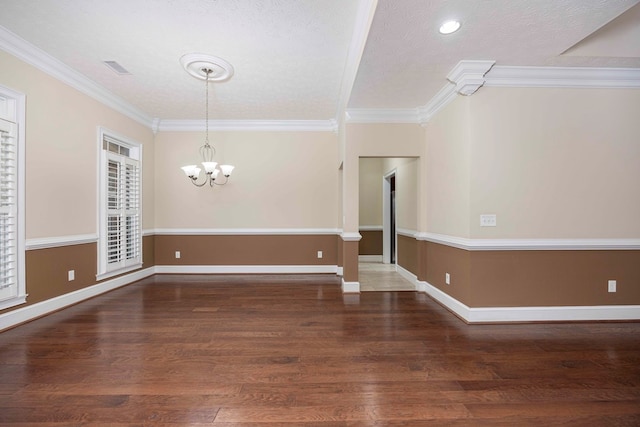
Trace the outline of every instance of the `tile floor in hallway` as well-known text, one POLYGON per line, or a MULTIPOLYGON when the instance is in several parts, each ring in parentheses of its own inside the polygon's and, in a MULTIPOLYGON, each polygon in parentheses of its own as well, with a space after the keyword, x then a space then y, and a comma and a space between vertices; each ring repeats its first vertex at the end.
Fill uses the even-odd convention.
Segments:
POLYGON ((364 292, 369 291, 415 291, 415 286, 409 281, 400 275, 396 270, 395 264, 386 264, 379 262, 361 262, 359 264, 359 274, 360 290, 364 292))

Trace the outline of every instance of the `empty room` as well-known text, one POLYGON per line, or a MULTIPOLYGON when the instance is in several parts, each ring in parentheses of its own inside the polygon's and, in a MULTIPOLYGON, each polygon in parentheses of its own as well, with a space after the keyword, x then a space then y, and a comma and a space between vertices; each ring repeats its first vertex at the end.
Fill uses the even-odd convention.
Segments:
POLYGON ((0 0, 0 426, 57 426, 635 426, 640 425, 640 30, 640 0, 53 0, 0 0))

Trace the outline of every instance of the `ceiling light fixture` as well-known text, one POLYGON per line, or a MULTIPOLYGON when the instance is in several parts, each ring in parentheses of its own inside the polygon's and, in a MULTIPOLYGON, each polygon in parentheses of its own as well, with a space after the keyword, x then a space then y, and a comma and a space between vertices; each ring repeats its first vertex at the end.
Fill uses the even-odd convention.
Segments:
POLYGON ((225 185, 234 168, 232 165, 219 165, 214 160, 216 152, 215 148, 209 144, 209 82, 219 82, 227 80, 233 75, 233 67, 228 63, 220 58, 212 56, 199 54, 188 54, 183 56, 180 60, 186 71, 191 75, 199 79, 205 80, 206 92, 205 133, 205 143, 199 149, 199 153, 202 160, 201 164, 205 172, 204 181, 198 183, 200 173, 202 169, 196 165, 188 165, 181 168, 194 185, 201 187, 208 183, 210 187, 217 185, 225 185), (224 182, 215 182, 220 172, 225 178, 224 182))
POLYGON ((459 21, 455 20, 450 20, 445 22, 440 26, 439 31, 442 34, 447 35, 445 34, 450 34, 456 32, 461 27, 461 23, 459 21))

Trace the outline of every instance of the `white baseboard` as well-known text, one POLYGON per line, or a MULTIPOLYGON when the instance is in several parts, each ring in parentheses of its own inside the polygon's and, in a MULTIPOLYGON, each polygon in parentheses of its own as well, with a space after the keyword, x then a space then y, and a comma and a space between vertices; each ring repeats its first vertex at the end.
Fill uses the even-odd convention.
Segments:
POLYGON ((426 293, 459 316, 468 323, 509 323, 532 322, 591 321, 632 320, 640 320, 640 305, 571 306, 542 306, 520 307, 489 307, 471 308, 426 282, 419 282, 418 287, 423 288, 426 293))
POLYGON ((360 293, 360 283, 358 282, 345 282, 343 278, 342 281, 342 292, 345 293, 360 293))
POLYGON ((159 274, 315 274, 330 273, 337 274, 339 268, 335 265, 156 265, 155 272, 159 274))
POLYGON ((358 258, 359 262, 382 263, 383 261, 383 255, 359 255, 358 258))
POLYGON ((607 306, 562 306, 554 307, 550 306, 534 307, 503 307, 481 308, 470 308, 468 318, 466 319, 469 323, 518 322, 574 321, 587 321, 640 320, 640 306, 636 305, 609 305, 607 306))
POLYGON ((425 281, 418 281, 416 275, 398 265, 397 270, 400 275, 414 284, 417 291, 426 293, 468 323, 499 323, 532 322, 575 321, 640 320, 640 306, 634 305, 576 306, 505 307, 491 307, 471 308, 425 281))
POLYGON ((37 318, 109 291, 129 284, 155 274, 155 267, 149 267, 149 268, 138 270, 132 273, 109 280, 53 298, 5 313, 0 316, 0 331, 37 318))
POLYGON ((416 291, 420 291, 419 287, 419 283, 416 275, 412 273, 408 270, 397 264, 396 265, 396 270, 402 277, 411 282, 414 286, 416 291))
POLYGON ((335 273, 339 276, 343 276, 343 268, 342 266, 338 266, 337 269, 337 273, 335 273))

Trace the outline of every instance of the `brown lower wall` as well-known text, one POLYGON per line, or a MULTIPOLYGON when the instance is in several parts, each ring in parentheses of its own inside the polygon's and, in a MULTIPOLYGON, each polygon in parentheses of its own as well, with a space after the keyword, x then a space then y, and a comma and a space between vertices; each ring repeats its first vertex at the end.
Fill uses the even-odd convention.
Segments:
MULTIPOLYGON (((96 284, 97 262, 97 243, 91 243, 25 251, 25 258, 27 305, 40 302, 96 284), (75 280, 68 281, 68 270, 75 270, 75 280)), ((20 308, 26 305, 22 305, 15 308, 20 308)))
POLYGON ((419 261, 424 264, 425 278, 426 282, 451 296, 457 300, 469 306, 470 273, 470 252, 465 250, 460 249, 428 242, 423 242, 425 245, 423 252, 423 258, 419 261), (445 282, 445 276, 448 272, 451 280, 449 286, 445 282))
POLYGON ((426 281, 469 307, 572 306, 628 305, 640 305, 640 250, 547 250, 525 251, 469 251, 427 241, 425 254, 420 261, 426 272, 426 281), (607 291, 608 280, 617 280, 617 293, 611 293, 607 291), (450 285, 445 284, 445 273, 450 273, 450 285))
POLYGON ((397 235, 397 264, 417 276, 419 272, 418 265, 418 245, 419 243, 415 238, 402 235, 397 235))
POLYGON ((475 251, 471 253, 470 275, 473 279, 469 297, 470 307, 533 306, 581 306, 604 305, 629 305, 640 304, 640 250, 564 250, 558 251, 544 250, 542 251, 475 251), (617 280, 617 293, 608 293, 608 280, 617 280))
POLYGON ((155 258, 155 238, 154 234, 149 236, 143 236, 143 267, 145 268, 150 267, 156 265, 155 258))
POLYGON ((358 241, 342 241, 343 267, 343 280, 346 282, 358 282, 358 241))
MULTIPOLYGON (((97 284, 96 278, 97 270, 97 243, 87 243, 49 248, 30 250, 25 251, 25 268, 27 303, 0 311, 0 313, 4 313, 44 301, 97 284), (75 277, 74 281, 68 281, 68 274, 69 270, 74 270, 75 277)), ((154 253, 154 236, 143 236, 143 268, 155 266, 154 253)))
POLYGON ((338 236, 334 235, 156 235, 154 242, 155 265, 337 265, 337 242, 338 236), (317 251, 323 251, 323 258, 317 258, 317 251), (180 251, 180 259, 175 258, 175 251, 180 251))
MULTIPOLYGON (((613 250, 469 251, 435 243, 420 241, 404 236, 398 236, 398 261, 401 266, 469 307, 566 306, 640 305, 640 250, 613 250), (617 280, 617 293, 607 293, 607 280, 617 280), (451 281, 449 285, 445 284, 445 273, 450 273, 451 281)), ((344 265, 344 280, 348 282, 357 281, 358 242, 344 241, 337 235, 181 236, 158 235, 143 237, 143 268, 161 265, 344 265), (175 259, 175 250, 181 251, 181 259, 175 259), (316 258, 318 250, 323 251, 323 259, 316 258)), ((97 247, 95 243, 82 244, 26 251, 26 284, 28 296, 26 304, 0 311, 2 313, 63 295, 96 284, 97 247), (75 270, 75 281, 68 282, 68 270, 75 270)))
POLYGON ((362 237, 359 243, 359 255, 383 255, 383 230, 360 230, 359 232, 362 237))

